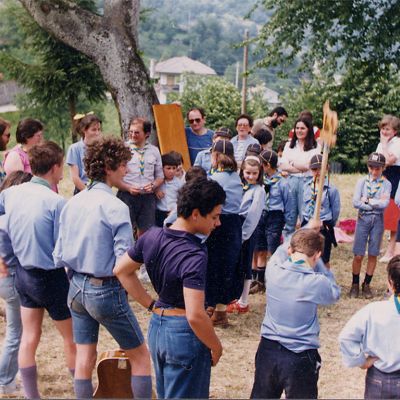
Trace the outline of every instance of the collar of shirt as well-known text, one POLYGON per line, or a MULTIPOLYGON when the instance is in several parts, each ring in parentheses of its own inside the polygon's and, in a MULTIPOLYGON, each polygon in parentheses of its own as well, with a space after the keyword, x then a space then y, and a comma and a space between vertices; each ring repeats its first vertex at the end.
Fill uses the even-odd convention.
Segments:
POLYGON ((103 182, 98 181, 94 181, 88 185, 87 190, 91 190, 96 189, 105 191, 111 194, 113 194, 112 189, 110 186, 103 182))
POLYGON ((303 253, 301 256, 297 253, 298 254, 294 253, 280 266, 285 269, 303 273, 312 273, 316 272, 314 270, 304 258, 304 257, 303 253))
POLYGON ((51 187, 50 183, 46 180, 42 178, 37 176, 33 176, 30 182, 32 183, 36 183, 37 184, 42 185, 51 189, 51 187))
POLYGON ((185 238, 201 246, 203 242, 204 237, 202 238, 188 232, 183 231, 164 227, 164 231, 166 234, 168 236, 176 238, 185 238))

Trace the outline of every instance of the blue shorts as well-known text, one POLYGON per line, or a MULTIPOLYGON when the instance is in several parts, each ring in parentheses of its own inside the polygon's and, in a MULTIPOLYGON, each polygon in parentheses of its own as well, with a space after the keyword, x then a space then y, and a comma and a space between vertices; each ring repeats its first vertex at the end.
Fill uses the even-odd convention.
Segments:
POLYGON ((281 242, 281 238, 283 229, 285 224, 285 220, 283 212, 278 210, 273 211, 263 211, 263 212, 258 225, 256 229, 256 240, 255 251, 267 251, 273 254, 279 246, 281 242))
POLYGON ((354 255, 363 256, 365 255, 366 247, 368 242, 368 256, 378 256, 380 251, 380 247, 384 231, 383 213, 369 213, 359 212, 354 239, 353 250, 354 255))
POLYGON ((94 278, 84 274, 80 274, 75 272, 70 283, 70 287, 68 297, 68 306, 70 307, 72 316, 74 341, 78 344, 94 344, 98 342, 99 324, 103 325, 109 332, 117 342, 121 349, 128 350, 138 347, 145 341, 139 325, 129 305, 126 292, 116 277, 101 279, 94 278))
POLYGON ((28 269, 18 266, 16 270, 16 278, 15 285, 20 296, 21 306, 28 308, 43 308, 47 310, 51 319, 58 321, 65 320, 72 317, 67 305, 67 299, 69 286, 69 282, 64 268, 60 268, 52 270, 47 270, 36 268, 28 269))

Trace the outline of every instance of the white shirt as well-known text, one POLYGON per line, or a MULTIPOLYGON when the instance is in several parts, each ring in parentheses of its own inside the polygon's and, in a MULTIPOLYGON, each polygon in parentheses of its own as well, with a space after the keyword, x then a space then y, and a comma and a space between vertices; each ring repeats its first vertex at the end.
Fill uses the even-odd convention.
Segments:
MULTIPOLYGON (((388 143, 388 152, 392 154, 396 157, 396 162, 392 165, 396 166, 400 166, 400 137, 394 136, 388 143)), ((382 145, 380 142, 377 147, 376 152, 381 153, 383 153, 382 145)))
MULTIPOLYGON (((317 147, 308 151, 304 151, 302 147, 301 148, 298 141, 296 141, 294 148, 290 148, 290 142, 286 143, 285 147, 283 151, 281 162, 284 163, 288 163, 292 161, 299 162, 306 165, 309 165, 311 158, 315 155, 321 153, 321 148, 318 144, 317 147)), ((311 175, 309 170, 303 173, 291 173, 291 175, 298 176, 302 176, 311 175)))

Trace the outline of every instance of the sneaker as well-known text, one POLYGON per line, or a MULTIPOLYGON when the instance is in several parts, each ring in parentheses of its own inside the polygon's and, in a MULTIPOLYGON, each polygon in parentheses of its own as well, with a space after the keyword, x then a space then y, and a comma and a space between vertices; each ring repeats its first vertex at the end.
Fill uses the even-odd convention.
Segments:
POLYGON ((349 297, 352 298, 358 298, 359 296, 359 284, 352 284, 349 294, 349 297))
POLYGON ((214 311, 213 316, 212 314, 211 320, 214 326, 218 326, 224 328, 228 327, 229 323, 228 321, 227 312, 225 311, 214 311))
POLYGON ((363 283, 362 286, 362 293, 364 297, 364 298, 368 299, 372 299, 374 297, 371 289, 369 284, 363 283))
POLYGON ((250 289, 249 294, 264 293, 266 289, 265 288, 265 284, 261 282, 257 281, 255 285, 251 288, 250 289))
POLYGON ((379 259, 379 262, 383 263, 387 263, 391 260, 393 256, 385 255, 379 259))
POLYGON ((16 379, 13 380, 13 381, 8 384, 4 385, 0 385, 0 397, 7 396, 7 397, 12 396, 17 397, 22 396, 22 389, 20 385, 16 383, 16 379))
POLYGON ((237 313, 239 314, 242 313, 247 313, 249 310, 249 305, 245 306, 241 306, 238 301, 235 301, 227 305, 226 313, 237 313))

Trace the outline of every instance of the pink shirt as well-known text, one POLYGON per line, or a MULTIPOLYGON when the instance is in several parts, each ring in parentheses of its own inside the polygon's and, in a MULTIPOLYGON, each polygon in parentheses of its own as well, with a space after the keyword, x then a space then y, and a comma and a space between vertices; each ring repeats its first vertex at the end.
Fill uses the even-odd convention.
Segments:
POLYGON ((3 167, 4 165, 8 155, 9 154, 12 152, 16 152, 19 156, 23 165, 23 172, 32 173, 30 164, 28 156, 26 152, 22 149, 21 145, 17 144, 15 147, 5 154, 5 157, 3 163, 3 167))

